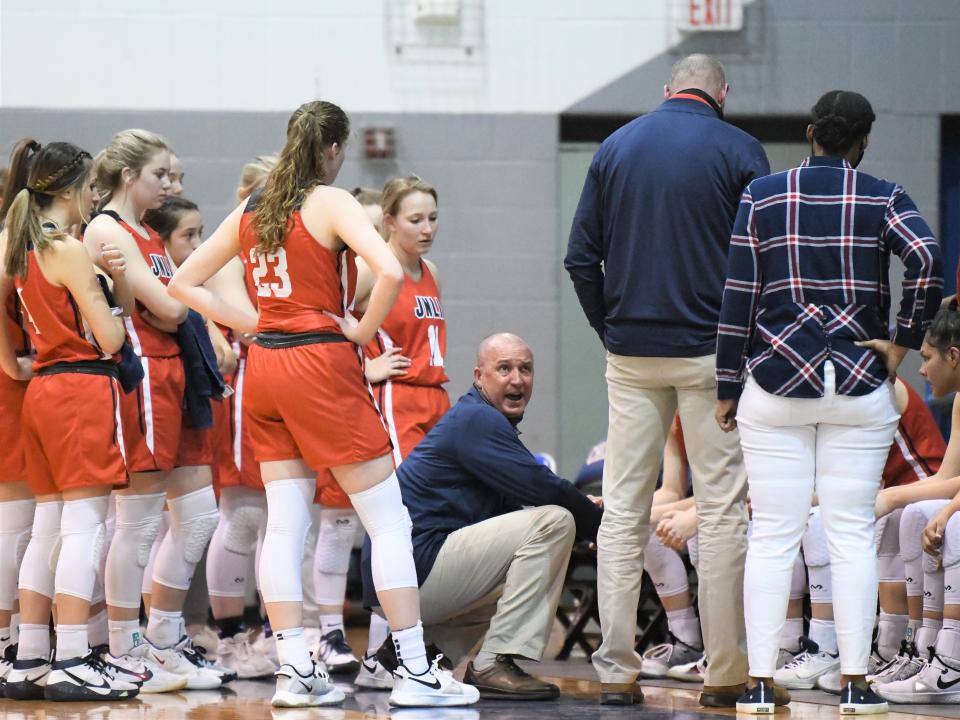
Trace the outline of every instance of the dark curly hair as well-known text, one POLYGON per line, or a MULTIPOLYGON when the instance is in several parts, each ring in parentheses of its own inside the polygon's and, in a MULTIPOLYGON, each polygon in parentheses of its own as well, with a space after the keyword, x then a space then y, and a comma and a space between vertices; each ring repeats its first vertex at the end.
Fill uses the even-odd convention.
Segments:
POLYGON ((832 90, 823 95, 811 110, 811 121, 813 128, 813 138, 827 153, 842 155, 871 131, 875 117, 871 104, 863 95, 852 91, 832 90))

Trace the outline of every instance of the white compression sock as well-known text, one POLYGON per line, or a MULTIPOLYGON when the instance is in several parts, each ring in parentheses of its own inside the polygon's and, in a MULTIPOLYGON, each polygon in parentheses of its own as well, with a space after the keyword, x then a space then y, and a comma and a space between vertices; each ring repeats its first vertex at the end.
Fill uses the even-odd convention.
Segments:
POLYGON ((670 632, 679 640, 685 644, 694 648, 703 648, 699 619, 691 606, 677 611, 667 612, 667 619, 670 632))
POLYGON ((904 639, 907 631, 908 615, 895 615, 881 612, 879 616, 877 640, 878 651, 883 660, 890 660, 898 653, 901 643, 904 639))
POLYGON ((816 643, 821 651, 834 655, 838 654, 836 631, 834 620, 823 620, 814 618, 810 620, 809 636, 810 640, 816 643))
POLYGON ((88 625, 57 625, 55 629, 57 641, 56 648, 56 660, 63 660, 86 656, 89 650, 88 643, 88 625))
POLYGON ((17 659, 21 660, 32 659, 48 659, 50 655, 50 634, 48 625, 34 624, 20 624, 20 636, 18 646, 17 659))
POLYGON ((803 634, 803 617, 799 618, 787 618, 781 632, 779 648, 795 654, 800 650, 799 640, 803 634))
POLYGON ((303 627, 297 627, 273 632, 276 639, 278 658, 281 664, 286 664, 299 668, 311 662, 303 627))
POLYGON ((131 620, 108 620, 108 625, 110 653, 117 657, 128 654, 136 646, 143 642, 142 632, 138 619, 131 620))
POLYGON ((148 640, 158 648, 169 648, 178 643, 184 633, 184 625, 182 611, 163 611, 151 606, 146 633, 148 640))
POLYGON ((423 626, 419 620, 415 626, 401 630, 392 632, 393 639, 398 659, 412 674, 421 675, 429 669, 423 637, 423 626))
POLYGON ((345 633, 343 618, 343 614, 338 614, 334 615, 320 615, 319 618, 321 634, 325 635, 336 630, 339 630, 345 633))

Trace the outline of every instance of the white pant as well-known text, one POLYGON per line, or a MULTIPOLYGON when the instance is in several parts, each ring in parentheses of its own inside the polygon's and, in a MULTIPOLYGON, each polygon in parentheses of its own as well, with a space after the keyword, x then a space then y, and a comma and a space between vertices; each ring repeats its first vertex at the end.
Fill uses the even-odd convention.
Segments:
POLYGON ((835 371, 828 361, 825 371, 825 397, 801 400, 768 394, 750 377, 746 383, 737 414, 753 512, 753 526, 747 554, 744 589, 749 668, 752 677, 772 677, 776 668, 780 633, 785 619, 793 566, 807 522, 813 492, 818 495, 831 563, 834 611, 842 673, 852 675, 866 674, 878 593, 877 557, 874 536, 874 507, 883 469, 899 418, 890 382, 867 395, 854 397, 835 394, 835 371))

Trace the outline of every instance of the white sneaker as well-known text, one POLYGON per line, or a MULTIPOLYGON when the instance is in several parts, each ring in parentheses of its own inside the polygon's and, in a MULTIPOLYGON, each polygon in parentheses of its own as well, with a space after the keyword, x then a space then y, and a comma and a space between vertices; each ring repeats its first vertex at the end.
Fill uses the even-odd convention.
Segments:
POLYGON ((649 648, 644 652, 642 657, 641 676, 645 678, 660 678, 665 677, 672 666, 695 662, 703 653, 703 649, 692 647, 678 640, 674 639, 673 643, 663 643, 649 648))
POLYGON ((897 656, 867 676, 867 680, 871 685, 882 684, 904 680, 916 674, 923 667, 924 661, 919 656, 914 644, 904 641, 897 656))
POLYGON ((276 690, 270 703, 275 707, 304 707, 328 705, 340 703, 345 699, 345 694, 331 682, 324 671, 312 662, 299 669, 289 664, 283 664, 276 673, 276 690))
MULTIPOLYGON (((186 681, 185 690, 210 690, 220 688, 222 683, 219 675, 211 671, 197 667, 194 663, 175 647, 160 649, 148 642, 135 646, 134 651, 138 651, 141 647, 146 646, 146 650, 140 651, 145 653, 148 658, 167 672, 183 677, 186 681)), ((134 652, 135 656, 139 656, 139 652, 134 652)))
POLYGON ((666 677, 684 682, 699 683, 703 683, 707 664, 705 655, 701 655, 699 659, 688 663, 671 666, 666 673, 666 677))
POLYGON ((106 647, 95 649, 105 664, 112 669, 113 674, 119 678, 135 683, 140 683, 140 693, 164 693, 184 689, 187 685, 187 680, 185 676, 168 672, 150 657, 150 649, 144 642, 133 648, 129 654, 118 656, 113 656, 106 647))
POLYGON ((7 676, 4 688, 4 694, 6 698, 18 700, 41 700, 44 696, 44 690, 51 667, 49 661, 45 659, 28 659, 26 660, 15 660, 7 676))
POLYGON ((821 676, 839 669, 840 665, 839 656, 820 651, 815 642, 805 639, 803 644, 804 650, 790 662, 775 672, 773 680, 775 685, 790 689, 813 689, 816 685, 817 679, 821 676))
POLYGON ((217 654, 219 665, 236 673, 239 679, 251 679, 267 677, 274 675, 278 668, 268 657, 256 653, 250 644, 248 632, 241 632, 231 638, 220 639, 217 654))
POLYGON ((116 678, 99 656, 92 652, 85 657, 79 657, 53 662, 44 689, 44 699, 54 701, 115 700, 133 698, 138 694, 140 688, 137 684, 116 678))
POLYGON ((435 658, 427 671, 419 675, 412 673, 401 663, 395 674, 394 687, 389 699, 390 705, 401 707, 446 707, 470 705, 479 701, 479 691, 473 686, 457 681, 449 671, 442 670, 439 666, 442 654, 435 658))
POLYGON ((343 631, 336 629, 321 637, 316 654, 325 664, 331 674, 349 674, 357 671, 360 665, 351 648, 344 637, 343 631))
MULTIPOLYGON (((842 673, 838 670, 820 675, 816 681, 816 687, 821 690, 829 694, 838 695, 842 694, 843 688, 841 684, 842 673)), ((874 673, 891 665, 896 659, 889 661, 885 661, 874 648, 868 661, 868 667, 867 682, 870 683, 874 673)))
POLYGON ((0 650, 0 694, 2 694, 2 688, 6 678, 13 666, 13 662, 16 660, 17 644, 8 644, 0 650))
POLYGON ((271 634, 268 638, 261 631, 252 644, 252 648, 255 653, 267 657, 278 667, 280 666, 279 658, 277 653, 275 636, 271 634))
POLYGON ((778 670, 794 660, 797 654, 801 653, 801 649, 795 652, 780 648, 778 652, 778 656, 777 660, 776 667, 778 670))
POLYGON ((189 636, 193 645, 205 652, 207 656, 214 656, 217 652, 220 639, 216 631, 208 626, 203 626, 201 630, 189 636))
POLYGON ((185 634, 173 648, 180 653, 200 671, 215 674, 222 685, 237 679, 237 673, 233 670, 222 666, 215 663, 207 657, 205 651, 201 648, 193 645, 192 640, 185 634))
POLYGON ((873 685, 874 691, 883 699, 893 703, 910 704, 952 704, 960 702, 960 668, 947 663, 939 655, 932 653, 931 661, 923 661, 923 667, 912 677, 903 680, 873 685))
POLYGON ((394 677, 378 660, 375 652, 371 654, 365 654, 360 662, 360 669, 354 681, 355 686, 371 689, 386 690, 394 688, 394 677))

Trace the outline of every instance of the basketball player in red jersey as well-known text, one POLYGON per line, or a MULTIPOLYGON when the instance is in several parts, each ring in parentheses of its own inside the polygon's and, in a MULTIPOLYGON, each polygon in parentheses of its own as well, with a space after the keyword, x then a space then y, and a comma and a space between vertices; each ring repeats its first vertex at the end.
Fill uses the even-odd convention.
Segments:
POLYGON ((187 315, 187 308, 167 294, 165 286, 175 269, 158 234, 140 222, 146 212, 161 205, 169 188, 169 150, 163 138, 142 129, 118 132, 97 159, 97 182, 106 197, 100 213, 90 222, 83 240, 94 257, 103 242, 119 246, 127 259, 127 276, 137 303, 126 325, 130 341, 143 366, 144 379, 138 391, 123 396, 121 404, 130 487, 116 493, 116 530, 107 558, 105 574, 111 662, 138 671, 146 665, 153 676, 145 688, 158 692, 184 687, 188 689, 211 689, 221 686, 223 674, 205 666, 182 631, 182 604, 195 566, 217 523, 216 504, 209 478, 197 465, 187 465, 180 459, 183 396, 185 385, 184 370, 174 332, 187 315), (157 554, 146 643, 141 635, 138 618, 144 570, 157 534, 165 499, 170 502, 171 526, 157 554), (169 674, 181 676, 175 683, 169 674))
MULTIPOLYGON (((384 231, 391 251, 398 259, 404 271, 404 280, 400 296, 378 331, 376 339, 367 347, 366 376, 372 382, 378 383, 379 401, 390 431, 395 463, 401 462, 450 407, 449 397, 442 384, 449 382, 444 370, 444 356, 446 348, 446 327, 441 305, 439 278, 436 265, 424 257, 432 248, 438 225, 437 191, 417 176, 392 179, 385 186, 382 200, 384 231)), ((361 259, 358 264, 356 310, 365 311, 372 275, 361 259)))
POLYGON ((350 123, 340 107, 316 100, 298 107, 288 123, 286 144, 261 193, 241 204, 187 261, 170 284, 170 294, 220 323, 258 335, 248 357, 246 400, 254 447, 266 487, 268 519, 259 573, 261 588, 276 638, 281 665, 273 704, 280 706, 316 705, 340 701, 344 696, 310 658, 302 626, 302 589, 300 569, 317 471, 328 467, 349 497, 372 541, 373 573, 379 599, 394 632, 400 663, 391 702, 397 705, 466 705, 480 698, 475 688, 461 684, 426 658, 409 524, 393 467, 389 439, 365 385, 356 346, 369 343, 399 294, 403 271, 350 193, 331 187, 342 164, 350 123), (257 286, 259 314, 213 295, 203 284, 239 253, 257 286), (360 255, 376 277, 364 317, 359 322, 345 310, 345 245, 360 255))
MULTIPOLYGON (((110 490, 127 482, 120 427, 118 370, 110 355, 120 350, 125 334, 120 309, 112 311, 96 277, 94 266, 82 243, 62 230, 88 219, 96 198, 89 154, 70 143, 55 142, 43 147, 29 139, 19 142, 12 156, 14 182, 25 175, 25 188, 11 187, 15 194, 7 209, 0 249, 4 262, 0 293, 4 303, 15 290, 23 309, 25 325, 35 352, 32 378, 24 398, 22 420, 28 482, 37 502, 35 520, 20 574, 21 632, 17 658, 7 677, 5 696, 16 699, 95 700, 130 698, 138 693, 138 684, 117 679, 88 648, 87 623, 99 561, 110 490), (54 596, 57 608, 57 648, 54 662, 50 665, 48 623, 54 596)), ((117 289, 125 283, 125 257, 111 245, 100 250, 117 289)), ((4 369, 11 368, 11 340, 3 328, 4 369)))
MULTIPOLYGON (((6 332, 0 332, 0 343, 9 338, 5 348, 0 351, 0 361, 5 361, 0 376, 0 657, 4 652, 9 645, 16 645, 18 628, 17 585, 19 570, 20 550, 28 540, 35 512, 35 501, 26 481, 26 464, 22 440, 21 415, 23 400, 32 371, 31 350, 27 333, 23 325, 23 311, 15 293, 10 293, 0 316, 0 322, 6 326, 6 332)), ((12 664, 4 656, 0 658, 0 684, 4 680, 12 664)))

